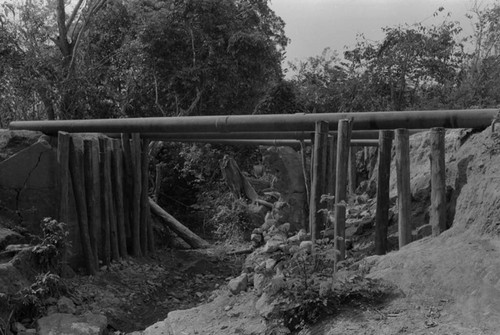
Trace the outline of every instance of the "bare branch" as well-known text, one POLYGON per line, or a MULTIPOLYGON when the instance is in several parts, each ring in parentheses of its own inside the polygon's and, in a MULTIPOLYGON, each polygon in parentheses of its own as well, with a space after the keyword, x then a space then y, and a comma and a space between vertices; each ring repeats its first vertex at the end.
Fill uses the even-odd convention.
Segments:
POLYGON ((73 10, 73 11, 67 23, 66 24, 66 30, 69 30, 78 12, 79 11, 82 4, 84 0, 79 0, 77 4, 73 10))

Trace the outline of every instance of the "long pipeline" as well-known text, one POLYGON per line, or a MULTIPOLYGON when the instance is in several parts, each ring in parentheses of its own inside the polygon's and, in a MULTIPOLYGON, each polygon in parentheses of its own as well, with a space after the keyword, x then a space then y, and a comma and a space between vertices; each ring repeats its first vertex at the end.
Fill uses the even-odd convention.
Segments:
POLYGON ((97 132, 104 133, 133 132, 143 133, 150 132, 160 132, 164 133, 175 132, 181 133, 204 132, 264 132, 287 131, 314 131, 315 121, 328 121, 330 130, 336 130, 340 119, 353 119, 353 129, 359 130, 394 129, 398 128, 417 129, 437 127, 454 128, 484 128, 491 124, 492 120, 498 114, 498 109, 474 109, 469 110, 406 111, 402 112, 372 112, 350 113, 302 114, 246 115, 212 116, 135 118, 121 119, 64 120, 38 121, 16 121, 10 123, 9 128, 13 130, 23 129, 41 131, 50 135, 59 131, 74 132, 97 132))
MULTIPOLYGON (((186 139, 190 140, 195 139, 245 139, 280 140, 290 139, 299 140, 304 140, 313 138, 314 134, 313 132, 296 132, 241 132, 219 133, 214 132, 174 133, 141 133, 141 137, 150 139, 151 140, 162 140, 167 141, 171 139, 176 140, 186 139)), ((379 130, 356 130, 352 132, 351 138, 356 139, 378 139, 379 135, 379 130)), ((122 135, 119 133, 107 133, 106 135, 113 138, 118 138, 122 135)), ((408 131, 412 134, 425 130, 422 129, 408 131)), ((337 136, 336 130, 329 133, 333 136, 337 136)))

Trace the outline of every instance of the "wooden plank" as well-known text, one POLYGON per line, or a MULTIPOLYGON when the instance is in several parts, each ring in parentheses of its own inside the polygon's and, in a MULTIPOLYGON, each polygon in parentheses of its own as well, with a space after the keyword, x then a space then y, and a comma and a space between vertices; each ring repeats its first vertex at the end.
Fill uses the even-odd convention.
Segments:
POLYGON ((58 132, 58 141, 57 158, 59 199, 59 208, 58 219, 60 222, 69 223, 69 209, 70 189, 70 185, 71 181, 69 167, 69 159, 70 135, 65 132, 58 132))
POLYGON ((135 256, 142 256, 141 243, 140 217, 141 195, 142 188, 141 183, 142 176, 141 169, 141 148, 140 137, 138 133, 132 134, 131 149, 131 156, 133 179, 132 208, 132 220, 131 224, 132 242, 132 254, 135 256))
POLYGON ((150 216, 149 202, 148 198, 149 198, 148 192, 149 188, 148 186, 149 178, 149 155, 148 150, 149 144, 149 140, 145 139, 142 139, 141 144, 141 188, 140 211, 140 223, 141 245, 141 250, 143 255, 147 256, 149 252, 148 241, 148 228, 150 216))
POLYGON ((71 177, 74 193, 76 208, 78 220, 81 244, 87 270, 90 275, 94 275, 97 273, 96 262, 94 259, 92 249, 90 238, 88 222, 87 209, 85 190, 84 170, 83 161, 83 155, 82 151, 75 148, 74 139, 71 139, 69 147, 69 164, 71 177))
POLYGON ((375 238, 375 253, 378 255, 384 255, 387 251, 387 239, 388 225, 390 201, 389 200, 389 190, 390 172, 393 131, 389 130, 381 130, 379 137, 379 155, 378 159, 379 165, 377 183, 377 200, 375 238))
POLYGON ((105 179, 105 183, 109 185, 108 192, 104 195, 108 198, 109 206, 109 219, 111 251, 111 256, 112 260, 118 260, 120 256, 118 238, 118 232, 117 215, 115 205, 115 192, 112 174, 115 172, 112 165, 113 155, 112 153, 113 149, 112 139, 105 139, 105 163, 108 167, 106 169, 105 179))
POLYGON ((88 222, 91 248, 96 268, 99 268, 98 258, 99 260, 98 251, 98 231, 100 216, 100 209, 99 205, 100 201, 99 195, 101 190, 95 188, 95 179, 99 179, 99 174, 94 174, 94 162, 95 158, 93 155, 93 150, 94 142, 86 138, 83 142, 83 169, 85 184, 85 188, 88 222))
POLYGON ((431 186, 430 223, 432 227, 432 235, 436 236, 446 230, 446 177, 445 154, 445 128, 432 128, 430 133, 431 149, 430 156, 431 186))
POLYGON ((345 227, 346 213, 344 204, 348 201, 347 196, 347 183, 349 152, 352 125, 351 120, 343 119, 338 122, 337 145, 336 180, 335 199, 335 247, 338 252, 336 259, 336 261, 343 261, 345 258, 345 227))
POLYGON ((348 177, 349 195, 353 196, 355 195, 357 179, 356 155, 357 149, 357 148, 353 146, 350 146, 349 151, 348 173, 348 177))
POLYGON ((112 140, 112 169, 114 172, 113 177, 113 185, 116 215, 117 223, 118 243, 120 255, 122 257, 127 257, 127 243, 125 227, 125 215, 124 198, 123 175, 124 175, 123 168, 123 153, 120 141, 118 140, 112 140))
POLYGON ((90 234, 95 234, 96 245, 98 256, 97 260, 103 260, 102 247, 103 240, 101 235, 102 227, 102 220, 101 209, 102 203, 101 184, 100 157, 99 140, 97 138, 92 140, 93 144, 91 149, 92 163, 93 185, 93 194, 95 194, 95 201, 94 206, 95 214, 93 214, 95 225, 95 232, 90 234))
POLYGON ((151 199, 148 199, 152 213, 159 217, 165 224, 181 238, 186 242, 193 248, 207 248, 209 245, 209 243, 199 237, 177 220, 171 215, 163 209, 151 199))
POLYGON ((316 125, 314 148, 311 190, 309 208, 309 220, 311 239, 314 244, 319 235, 321 229, 324 228, 324 214, 319 211, 321 207, 320 203, 321 197, 325 190, 326 159, 326 155, 328 130, 328 122, 318 121, 316 125))
POLYGON ((401 248, 412 241, 411 208, 410 170, 409 139, 409 133, 408 129, 397 129, 395 133, 396 151, 395 161, 396 165, 398 201, 398 219, 399 241, 399 248, 401 248))
POLYGON ((101 209, 102 226, 101 230, 102 238, 102 251, 104 264, 109 266, 111 261, 111 240, 110 223, 111 225, 110 210, 111 206, 110 199, 107 195, 111 192, 111 186, 107 178, 110 174, 110 162, 107 153, 107 140, 103 138, 99 138, 100 152, 100 168, 102 204, 101 209))
MULTIPOLYGON (((337 147, 337 137, 332 135, 331 134, 328 138, 327 154, 328 158, 327 169, 327 174, 326 178, 327 182, 327 188, 326 193, 334 196, 335 194, 336 183, 337 147)), ((328 207, 330 211, 334 212, 334 207, 335 203, 334 200, 329 202, 328 207)))
POLYGON ((124 176, 124 193, 125 215, 125 227, 126 235, 127 239, 131 239, 132 233, 131 235, 132 209, 133 180, 133 169, 131 149, 130 140, 130 133, 121 133, 121 142, 123 150, 124 176))

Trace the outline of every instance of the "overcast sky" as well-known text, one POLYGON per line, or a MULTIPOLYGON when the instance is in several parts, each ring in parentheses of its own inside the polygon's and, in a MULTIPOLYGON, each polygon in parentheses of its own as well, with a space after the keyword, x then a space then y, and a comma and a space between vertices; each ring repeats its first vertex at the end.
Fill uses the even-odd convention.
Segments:
MULTIPOLYGON (((406 23, 411 24, 423 21, 424 24, 436 22, 433 13, 437 11, 439 7, 445 7, 440 17, 441 23, 446 13, 451 13, 450 19, 460 21, 463 29, 470 34, 472 30, 470 21, 464 16, 472 6, 473 0, 271 0, 271 7, 286 23, 285 31, 291 42, 287 49, 287 60, 291 61, 321 54, 324 48, 329 47, 342 53, 345 46, 355 46, 356 34, 363 33, 367 39, 380 40, 384 37, 381 28, 387 26, 394 26, 406 23)), ((482 0, 484 4, 495 0, 482 0)))

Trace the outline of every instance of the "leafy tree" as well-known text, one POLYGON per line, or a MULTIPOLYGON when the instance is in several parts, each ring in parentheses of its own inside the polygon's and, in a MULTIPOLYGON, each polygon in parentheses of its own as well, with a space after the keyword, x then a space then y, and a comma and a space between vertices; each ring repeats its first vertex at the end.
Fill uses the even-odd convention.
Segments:
POLYGON ((356 47, 352 50, 345 52, 345 57, 357 71, 364 72, 374 94, 382 100, 380 106, 390 110, 402 110, 418 104, 421 93, 437 85, 444 85, 455 81, 463 60, 463 46, 454 39, 461 30, 457 22, 446 22, 438 26, 426 27, 420 24, 409 26, 387 27, 383 29, 385 36, 383 41, 374 43, 363 40, 359 41, 356 47))

